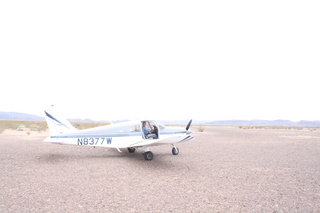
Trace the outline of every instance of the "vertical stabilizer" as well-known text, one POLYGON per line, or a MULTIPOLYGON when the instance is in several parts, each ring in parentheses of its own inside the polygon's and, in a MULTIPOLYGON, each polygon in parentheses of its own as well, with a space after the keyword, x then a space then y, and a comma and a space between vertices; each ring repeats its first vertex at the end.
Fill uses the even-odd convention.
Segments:
POLYGON ((52 136, 56 136, 72 132, 77 131, 66 119, 58 117, 47 110, 45 110, 45 116, 51 135, 52 136))

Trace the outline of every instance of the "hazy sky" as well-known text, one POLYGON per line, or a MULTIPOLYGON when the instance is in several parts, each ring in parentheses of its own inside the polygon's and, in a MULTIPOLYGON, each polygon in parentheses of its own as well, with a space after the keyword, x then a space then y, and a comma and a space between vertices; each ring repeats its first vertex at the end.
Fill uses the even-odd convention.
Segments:
POLYGON ((320 85, 320 1, 255 1, 165 1, 66 1, 0 1, 0 70, 1 74, 0 93, 0 111, 13 111, 42 115, 43 109, 55 103, 70 118, 114 119, 133 118, 177 119, 184 118, 221 120, 222 119, 261 119, 320 120, 320 103, 319 99, 320 85))

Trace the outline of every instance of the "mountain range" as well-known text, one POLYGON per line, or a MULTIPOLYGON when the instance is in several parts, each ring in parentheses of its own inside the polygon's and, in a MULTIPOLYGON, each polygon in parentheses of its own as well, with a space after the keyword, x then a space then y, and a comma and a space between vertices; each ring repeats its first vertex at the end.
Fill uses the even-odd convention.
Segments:
MULTIPOLYGON (((201 120, 193 120, 193 124, 198 125, 211 125, 234 126, 299 126, 316 127, 320 127, 320 121, 309 121, 303 120, 295 122, 288 120, 223 120, 213 121, 209 120, 205 121, 201 120)), ((0 120, 10 120, 33 121, 45 121, 46 118, 30 114, 15 112, 6 112, 0 111, 0 120)), ((90 122, 114 123, 118 123, 120 122, 127 121, 129 120, 107 121, 105 120, 97 121, 90 119, 68 119, 69 121, 90 122)), ((182 125, 186 125, 190 120, 159 120, 160 123, 172 125, 177 124, 182 125)))

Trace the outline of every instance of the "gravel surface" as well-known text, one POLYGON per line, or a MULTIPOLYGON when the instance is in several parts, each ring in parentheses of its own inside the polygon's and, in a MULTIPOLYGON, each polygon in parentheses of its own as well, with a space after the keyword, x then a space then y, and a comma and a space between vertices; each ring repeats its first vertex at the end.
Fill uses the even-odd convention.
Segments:
POLYGON ((142 155, 142 149, 138 149, 135 153, 129 154, 124 148, 121 154, 115 149, 96 148, 79 146, 68 146, 56 145, 42 142, 46 137, 33 132, 29 135, 0 134, 0 182, 1 186, 0 197, 0 212, 320 212, 320 129, 312 131, 302 130, 240 129, 236 127, 205 127, 205 132, 198 132, 194 126, 195 140, 178 145, 181 153, 176 156, 172 155, 170 146, 151 147, 155 158, 151 161, 145 161, 142 155))

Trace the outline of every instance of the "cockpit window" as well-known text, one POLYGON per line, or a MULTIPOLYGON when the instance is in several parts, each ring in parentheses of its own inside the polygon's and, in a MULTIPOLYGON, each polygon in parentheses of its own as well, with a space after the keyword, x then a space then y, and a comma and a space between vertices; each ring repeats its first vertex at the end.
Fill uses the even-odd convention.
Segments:
POLYGON ((158 124, 158 125, 160 129, 161 130, 165 129, 165 126, 163 124, 159 123, 158 124))
POLYGON ((150 121, 146 123, 149 125, 150 129, 151 128, 156 125, 155 124, 153 121, 150 121))
POLYGON ((166 127, 162 124, 158 122, 149 120, 145 120, 147 121, 143 121, 141 122, 146 122, 146 127, 148 130, 152 130, 155 125, 157 127, 158 126, 160 130, 166 129, 164 128, 166 127))

